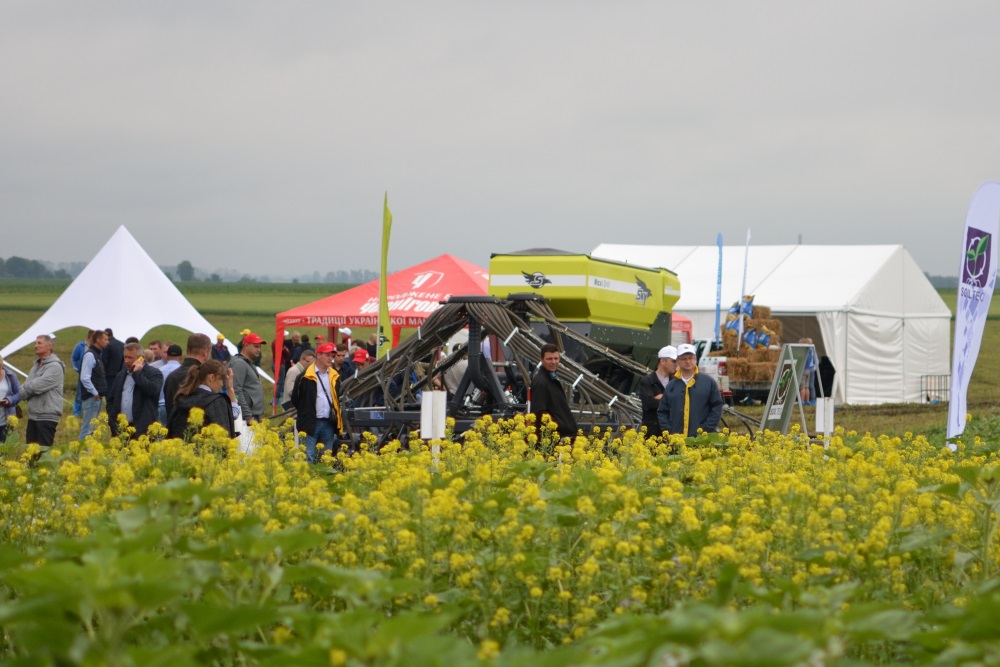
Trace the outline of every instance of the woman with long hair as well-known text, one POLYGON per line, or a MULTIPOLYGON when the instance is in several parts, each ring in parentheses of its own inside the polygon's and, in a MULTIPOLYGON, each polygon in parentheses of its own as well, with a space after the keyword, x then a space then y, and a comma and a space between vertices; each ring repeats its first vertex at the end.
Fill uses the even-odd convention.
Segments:
POLYGON ((190 367, 187 375, 177 391, 172 409, 168 418, 168 436, 172 438, 185 438, 189 432, 188 420, 192 408, 198 407, 204 411, 203 427, 212 424, 218 424, 227 430, 231 438, 236 436, 234 428, 234 420, 239 414, 239 406, 236 400, 232 382, 232 371, 216 360, 210 359, 197 366, 190 367), (224 386, 227 394, 220 393, 224 386))

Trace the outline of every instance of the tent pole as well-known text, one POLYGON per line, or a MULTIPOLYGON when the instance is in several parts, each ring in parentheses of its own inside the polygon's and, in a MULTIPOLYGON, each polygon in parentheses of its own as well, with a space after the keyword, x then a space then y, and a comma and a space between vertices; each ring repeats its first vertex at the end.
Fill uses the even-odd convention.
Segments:
POLYGON ((272 399, 272 415, 277 414, 280 373, 280 367, 283 354, 284 331, 285 325, 283 321, 276 318, 276 328, 274 340, 273 370, 274 374, 274 379, 272 399))

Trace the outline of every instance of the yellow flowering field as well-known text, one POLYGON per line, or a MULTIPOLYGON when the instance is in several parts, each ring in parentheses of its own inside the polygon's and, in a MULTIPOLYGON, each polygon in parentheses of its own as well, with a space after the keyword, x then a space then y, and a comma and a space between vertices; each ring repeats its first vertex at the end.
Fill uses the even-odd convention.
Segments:
POLYGON ((249 456, 213 426, 188 443, 155 433, 130 443, 111 437, 105 423, 88 439, 32 460, 36 451, 9 447, 0 482, 0 659, 13 664, 136 665, 449 664, 647 665, 990 664, 1000 660, 997 522, 1000 478, 996 448, 972 434, 953 451, 915 435, 896 438, 840 431, 826 444, 802 436, 714 434, 692 439, 647 440, 635 431, 597 431, 558 443, 519 417, 498 422, 485 418, 463 436, 335 455, 312 467, 293 443, 292 424, 256 431, 260 446, 249 456))

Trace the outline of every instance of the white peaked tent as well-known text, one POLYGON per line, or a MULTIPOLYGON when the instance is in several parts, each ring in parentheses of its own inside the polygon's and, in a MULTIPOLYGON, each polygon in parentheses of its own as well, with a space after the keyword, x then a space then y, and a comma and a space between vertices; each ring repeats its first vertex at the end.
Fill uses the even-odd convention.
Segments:
MULTIPOLYGON (((39 334, 55 332, 68 327, 110 327, 117 335, 142 337, 153 328, 160 325, 172 325, 194 333, 204 333, 214 340, 220 332, 195 309, 122 225, 47 311, 22 334, 4 347, 0 354, 5 357, 33 342, 39 334)), ((227 340, 226 345, 234 355, 236 347, 227 340)), ((259 371, 264 378, 271 378, 259 371)))
MULTIPOLYGON (((820 355, 828 355, 836 371, 833 397, 839 402, 862 404, 921 401, 921 375, 947 375, 950 371, 950 311, 906 249, 899 245, 821 246, 800 245, 750 246, 747 262, 746 293, 754 295, 756 303, 768 306, 783 325, 782 342, 797 342, 800 337, 812 338, 820 355)), ((591 255, 646 266, 664 267, 679 274, 682 294, 673 311, 691 318, 695 338, 714 338, 719 246, 653 246, 602 244, 591 255)), ((724 246, 722 269, 722 320, 731 304, 739 298, 743 279, 745 246, 724 246)))

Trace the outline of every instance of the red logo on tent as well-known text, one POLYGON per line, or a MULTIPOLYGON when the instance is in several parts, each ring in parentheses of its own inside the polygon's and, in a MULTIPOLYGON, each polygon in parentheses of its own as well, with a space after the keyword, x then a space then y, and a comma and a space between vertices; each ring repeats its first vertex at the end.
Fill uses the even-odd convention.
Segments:
POLYGON ((437 271, 428 271, 417 274, 412 281, 412 289, 417 290, 423 288, 428 288, 438 284, 444 277, 444 273, 437 271))

